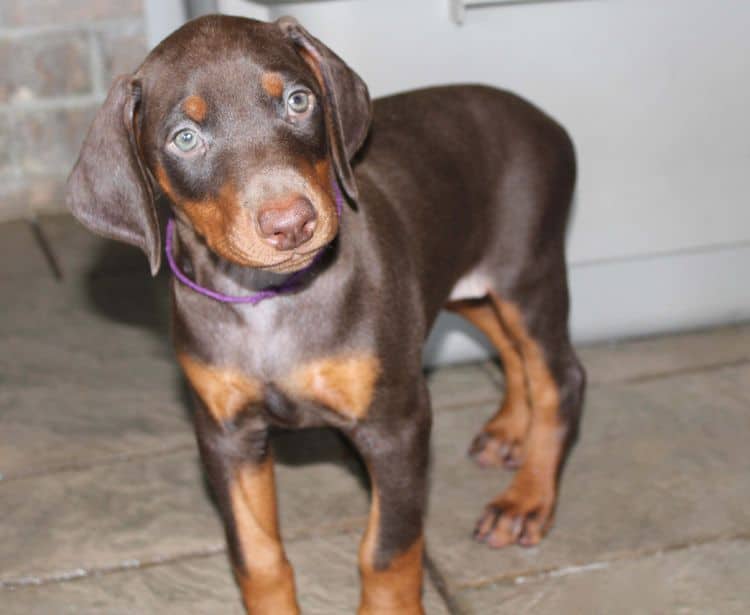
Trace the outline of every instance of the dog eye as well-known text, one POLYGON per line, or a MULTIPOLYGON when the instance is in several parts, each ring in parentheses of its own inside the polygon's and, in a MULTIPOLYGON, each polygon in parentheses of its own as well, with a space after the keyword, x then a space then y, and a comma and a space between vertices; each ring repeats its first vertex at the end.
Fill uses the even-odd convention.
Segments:
POLYGON ((287 101, 288 107, 292 113, 299 114, 305 113, 309 109, 311 104, 310 95, 306 92, 302 90, 298 90, 289 95, 287 101))
POLYGON ((195 149, 200 142, 200 138, 194 130, 188 129, 183 129, 174 136, 173 142, 178 149, 183 153, 187 153, 195 149))

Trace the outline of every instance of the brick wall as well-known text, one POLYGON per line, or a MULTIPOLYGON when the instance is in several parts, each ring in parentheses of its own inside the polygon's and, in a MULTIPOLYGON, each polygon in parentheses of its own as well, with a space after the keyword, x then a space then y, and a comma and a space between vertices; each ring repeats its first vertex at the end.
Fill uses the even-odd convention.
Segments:
POLYGON ((74 162, 86 130, 113 77, 136 68, 146 53, 143 0, 0 0, 0 220, 32 216, 38 212, 61 210, 64 206, 64 181, 74 162))

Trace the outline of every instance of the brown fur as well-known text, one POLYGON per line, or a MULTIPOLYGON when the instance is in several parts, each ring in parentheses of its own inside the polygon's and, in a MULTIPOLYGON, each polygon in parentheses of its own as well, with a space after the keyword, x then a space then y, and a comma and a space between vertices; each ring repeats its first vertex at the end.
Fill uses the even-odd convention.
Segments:
POLYGON ((344 61, 289 17, 270 24, 228 16, 207 16, 187 23, 157 46, 135 73, 116 79, 90 130, 68 183, 70 208, 91 230, 142 248, 156 274, 163 249, 153 193, 161 187, 175 216, 174 254, 186 274, 201 285, 225 294, 250 294, 282 282, 320 255, 295 288, 255 306, 219 303, 173 280, 174 336, 179 361, 195 394, 195 424, 202 460, 225 525, 230 554, 249 614, 297 613, 293 576, 279 538, 269 436, 272 427, 332 426, 341 430, 361 454, 371 477, 374 504, 359 555, 363 586, 361 612, 366 615, 421 615, 422 560, 431 411, 421 360, 421 348, 439 312, 448 301, 490 338, 505 364, 507 396, 499 413, 486 424, 473 448, 474 457, 521 466, 509 489, 491 502, 477 524, 476 536, 490 547, 536 544, 552 524, 561 466, 577 437, 586 376, 570 343, 564 241, 576 173, 574 149, 564 129, 530 103, 508 92, 476 85, 427 88, 371 101, 365 83, 344 61), (188 114, 196 122, 202 148, 186 154, 165 143, 188 114), (306 113, 294 115, 278 99, 288 81, 310 89, 315 100, 306 113), (262 236, 258 229, 263 210, 277 203, 301 205, 273 213, 280 223, 262 236), (348 203, 338 218, 333 199, 335 181, 348 203), (305 241, 277 242, 284 224, 305 241))
POLYGON ((446 308, 457 313, 468 320, 484 334, 494 346, 502 360, 505 377, 505 389, 503 402, 499 410, 486 424, 471 446, 471 452, 479 465, 487 467, 504 465, 512 469, 520 465, 523 458, 523 448, 530 421, 530 414, 525 370, 523 362, 516 344, 504 329, 493 300, 488 298, 478 301, 461 301, 448 304, 446 308))
POLYGON ((381 613, 390 613, 402 615, 424 615, 421 603, 423 554, 424 550, 424 539, 422 535, 401 553, 393 557, 386 567, 381 569, 376 564, 378 537, 381 525, 379 500, 377 491, 373 491, 370 514, 367 529, 360 546, 359 557, 360 572, 362 579, 362 597, 358 615, 375 615, 381 613))
POLYGON ((537 545, 552 525, 555 505, 557 472, 563 453, 564 433, 559 416, 560 397, 559 386, 551 375, 544 352, 528 333, 523 317, 514 304, 493 298, 494 303, 505 325, 518 343, 525 370, 531 408, 531 421, 526 442, 527 458, 508 489, 488 506, 488 510, 479 522, 478 532, 485 541, 494 547, 504 546, 518 541, 527 546, 537 545))

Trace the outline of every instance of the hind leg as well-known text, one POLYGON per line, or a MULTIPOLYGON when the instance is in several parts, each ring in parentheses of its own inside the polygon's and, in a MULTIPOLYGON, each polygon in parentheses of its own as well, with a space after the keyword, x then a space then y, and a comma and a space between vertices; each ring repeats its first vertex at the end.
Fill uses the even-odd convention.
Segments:
POLYGON ((570 344, 567 325, 568 299, 565 271, 546 279, 547 283, 540 288, 529 291, 490 296, 505 329, 514 341, 522 360, 528 393, 530 417, 524 448, 524 459, 509 488, 488 505, 478 523, 475 536, 493 548, 516 543, 526 546, 537 545, 553 523, 560 474, 566 456, 577 436, 585 383, 584 372, 570 344))
POLYGON ((489 296, 481 299, 456 301, 448 304, 446 308, 464 317, 488 337, 500 356, 505 374, 505 395, 501 407, 487 422, 472 443, 469 452, 472 458, 482 467, 504 466, 513 470, 520 466, 524 453, 524 445, 530 421, 530 413, 523 362, 518 349, 504 328, 494 301, 489 296))

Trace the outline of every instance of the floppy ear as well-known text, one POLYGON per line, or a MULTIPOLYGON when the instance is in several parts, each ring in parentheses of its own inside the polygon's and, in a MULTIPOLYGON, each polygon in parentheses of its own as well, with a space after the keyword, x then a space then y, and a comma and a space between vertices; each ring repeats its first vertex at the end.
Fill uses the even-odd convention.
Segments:
POLYGON ((161 240, 152 190, 147 180, 136 146, 135 133, 136 110, 140 100, 140 84, 130 76, 122 75, 115 80, 102 107, 98 111, 85 139, 78 159, 67 181, 67 205, 78 220, 95 233, 133 245, 142 249, 149 260, 152 275, 157 274, 160 264, 161 240))
POLYGON ((372 106, 367 87, 361 78, 332 51, 309 33, 292 17, 282 17, 276 23, 281 30, 295 45, 303 58, 313 70, 323 93, 323 106, 325 121, 335 169, 340 182, 344 190, 351 199, 356 201, 358 193, 350 162, 365 140, 372 118, 372 106))

